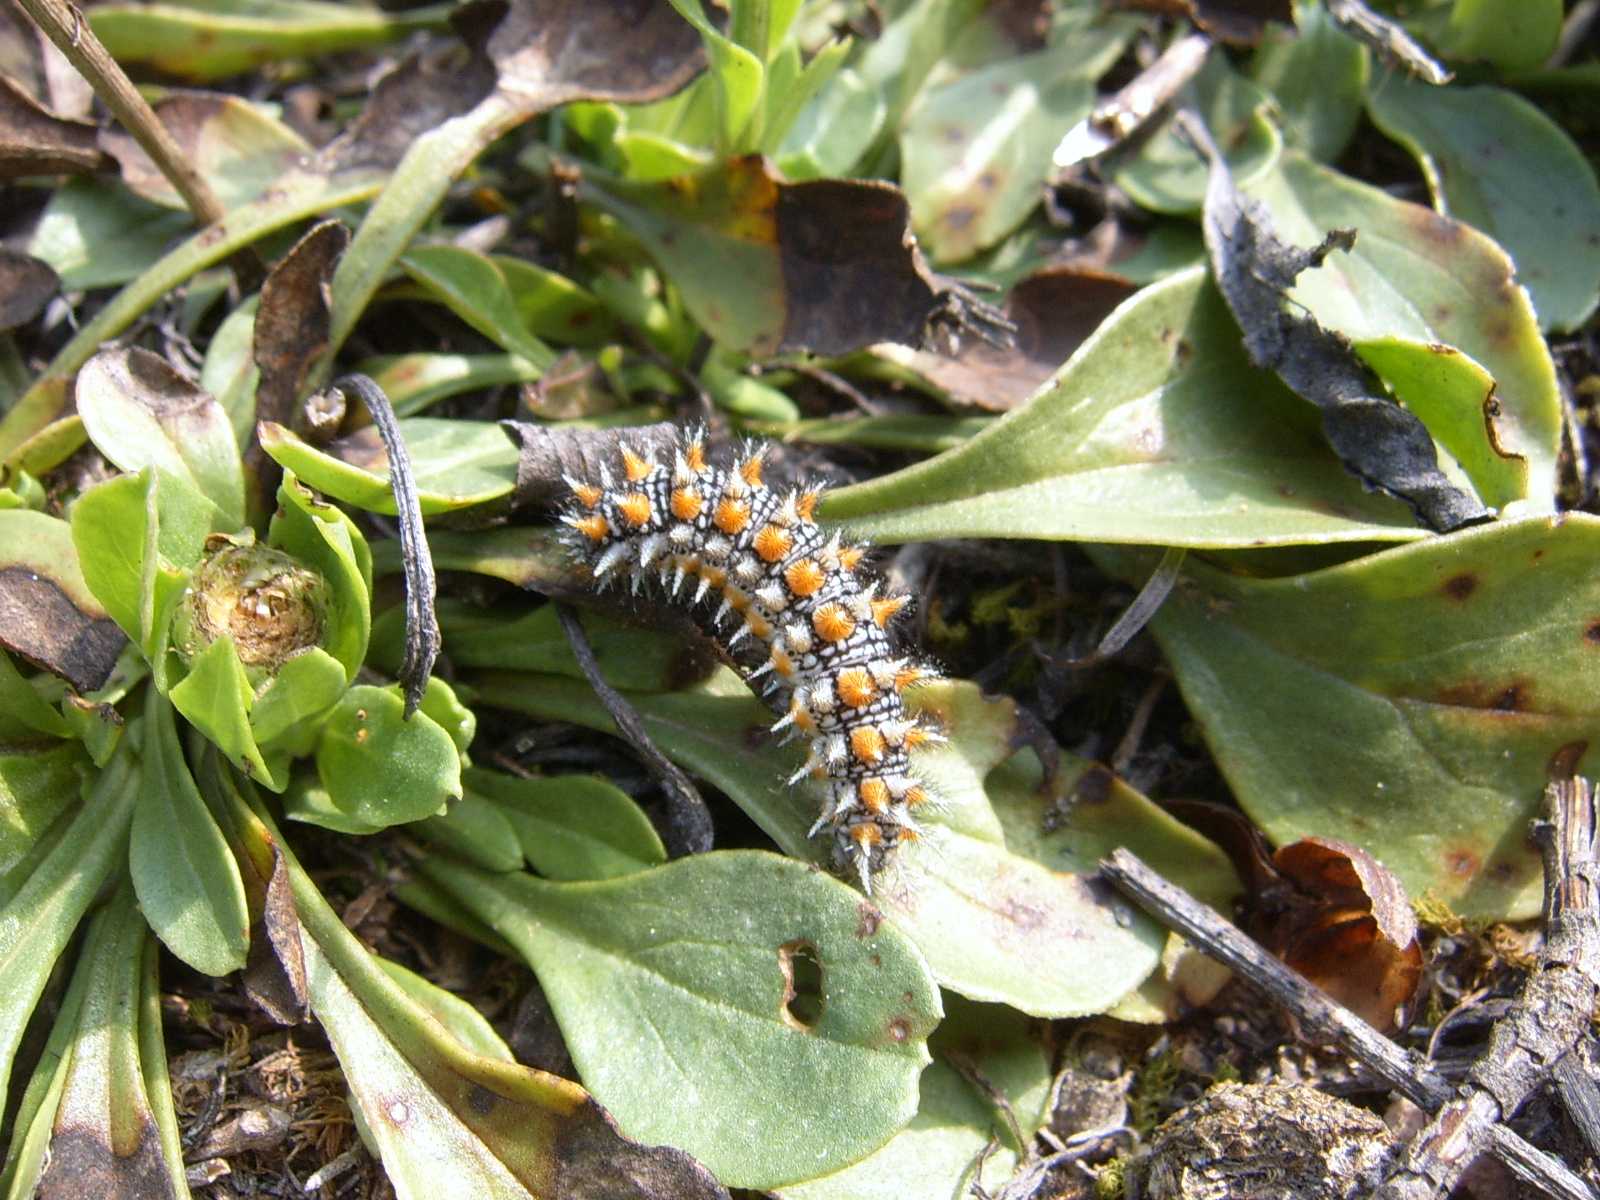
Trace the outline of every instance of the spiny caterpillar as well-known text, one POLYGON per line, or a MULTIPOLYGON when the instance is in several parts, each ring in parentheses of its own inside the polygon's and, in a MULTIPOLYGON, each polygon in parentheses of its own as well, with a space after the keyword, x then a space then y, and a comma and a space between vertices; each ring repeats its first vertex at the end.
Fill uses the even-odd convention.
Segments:
POLYGON ((912 812, 930 801, 928 790, 909 773, 908 751, 942 738, 906 714, 902 692, 933 673, 892 653, 887 627, 911 597, 879 595, 880 582, 857 574, 866 548, 844 545, 838 532, 827 533, 812 519, 822 489, 809 488, 780 495, 761 480, 766 446, 753 446, 728 469, 707 464, 704 431, 680 433, 667 466, 620 445, 620 481, 602 465, 598 482, 565 477, 575 501, 562 516, 568 544, 601 586, 626 576, 636 593, 646 582, 670 600, 679 599, 704 631, 739 662, 736 647, 766 644, 766 660, 740 669, 782 716, 772 729, 810 737, 808 761, 789 780, 791 786, 807 776, 827 782, 827 799, 810 834, 831 830, 837 866, 854 866, 865 888, 897 849, 919 837, 912 812), (699 580, 691 594, 683 591, 690 578, 699 580), (721 603, 708 613, 712 592, 721 603))

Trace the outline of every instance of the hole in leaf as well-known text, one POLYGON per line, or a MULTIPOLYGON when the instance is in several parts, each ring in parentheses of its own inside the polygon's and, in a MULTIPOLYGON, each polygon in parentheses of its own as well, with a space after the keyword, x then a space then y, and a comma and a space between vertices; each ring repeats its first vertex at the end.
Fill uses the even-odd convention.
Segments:
POLYGON ((785 981, 782 1012, 784 1020, 793 1027, 807 1031, 813 1028, 822 1016, 824 1004, 823 987, 823 969, 815 946, 808 941, 798 940, 778 947, 779 966, 785 981))

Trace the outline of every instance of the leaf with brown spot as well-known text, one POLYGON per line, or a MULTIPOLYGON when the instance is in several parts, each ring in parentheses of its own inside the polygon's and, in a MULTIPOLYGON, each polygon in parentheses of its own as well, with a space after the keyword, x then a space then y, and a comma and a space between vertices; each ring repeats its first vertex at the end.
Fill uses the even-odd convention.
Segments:
POLYGON ((49 265, 34 257, 0 246, 0 331, 10 330, 33 320, 43 309, 45 305, 60 289, 60 279, 49 265))
POLYGON ((721 162, 699 173, 651 183, 630 182, 585 168, 578 185, 580 198, 615 216, 644 242, 681 291, 685 305, 718 344, 760 356, 799 350, 838 355, 880 340, 917 345, 943 291, 926 266, 909 232, 907 200, 897 187, 876 181, 822 180, 787 184, 757 155, 721 162))
POLYGON ((1423 973, 1417 921, 1402 883, 1366 850, 1338 839, 1311 837, 1280 848, 1274 857, 1275 864, 1300 892, 1275 919, 1268 939, 1278 956, 1350 1010, 1381 1031, 1392 1031, 1415 994, 1423 973))
MULTIPOLYGON (((1378 854, 1413 896, 1430 892, 1462 916, 1520 920, 1539 911, 1540 861, 1525 837, 1553 760, 1582 771, 1600 714, 1594 680, 1600 646, 1588 633, 1600 612, 1600 518, 1575 514, 1505 521, 1374 553, 1342 565, 1279 578, 1246 578, 1188 559, 1179 584, 1152 623, 1190 708, 1243 810, 1279 845, 1308 836, 1336 837, 1378 854)), ((1148 557, 1094 549, 1097 559, 1128 580, 1142 580, 1151 569, 1148 557)))
POLYGON ((1010 346, 999 346, 973 338, 962 342, 953 358, 888 342, 875 347, 870 352, 915 372, 948 404, 1004 413, 1024 401, 1044 384, 1115 308, 1138 288, 1118 275, 1066 266, 1044 268, 1022 280, 1012 290, 1002 311, 1017 329, 1010 346))
POLYGON ((0 644, 31 662, 68 680, 81 693, 100 687, 110 675, 127 639, 90 590, 82 575, 67 522, 26 509, 0 510, 0 644))
POLYGON ((98 170, 105 160, 98 142, 98 129, 92 122, 64 119, 46 110, 15 82, 0 74, 0 180, 34 175, 85 174, 98 170))
MULTIPOLYGON (((208 92, 179 90, 168 93, 153 105, 156 114, 184 155, 208 183, 225 208, 230 210, 258 197, 311 154, 311 147, 297 134, 258 107, 234 96, 208 92)), ((119 163, 123 181, 136 195, 171 208, 186 208, 184 200, 131 134, 115 127, 101 132, 99 145, 119 163)))

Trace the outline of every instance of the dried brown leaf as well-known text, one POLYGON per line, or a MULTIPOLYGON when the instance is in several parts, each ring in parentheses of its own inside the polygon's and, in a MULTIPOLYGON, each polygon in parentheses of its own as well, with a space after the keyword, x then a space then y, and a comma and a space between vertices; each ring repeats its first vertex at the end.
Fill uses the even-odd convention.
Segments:
POLYGON ((89 173, 99 169, 107 161, 98 144, 98 128, 91 122, 62 118, 46 110, 12 79, 0 74, 0 180, 36 175, 89 173))
POLYGON ((12 329, 29 322, 41 312, 48 301, 60 290, 60 279, 48 264, 23 253, 0 246, 0 331, 12 329))

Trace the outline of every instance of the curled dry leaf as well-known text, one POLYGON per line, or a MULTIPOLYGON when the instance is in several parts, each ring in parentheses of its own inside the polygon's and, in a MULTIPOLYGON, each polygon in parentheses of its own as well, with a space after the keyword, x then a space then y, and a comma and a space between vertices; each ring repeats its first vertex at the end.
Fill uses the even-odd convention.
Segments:
POLYGON ((887 342, 873 348, 873 353, 908 368, 922 378, 949 403, 1003 413, 1021 403, 1054 374, 1111 311, 1138 288, 1121 276, 1070 266, 1052 266, 1036 272, 1015 285, 1002 311, 1015 328, 1011 345, 999 345, 980 339, 964 339, 955 358, 887 342))
POLYGON ((26 509, 0 510, 0 597, 0 646, 68 680, 80 692, 92 691, 106 682, 127 639, 90 591, 82 575, 67 522, 26 509))
POLYGON ((1441 470, 1432 436, 1419 418, 1388 398, 1342 336, 1286 306, 1286 294, 1301 273, 1319 266, 1333 250, 1349 250, 1356 238, 1352 230, 1335 230, 1311 250, 1291 245, 1279 238, 1264 206, 1237 191, 1227 164, 1197 120, 1182 122, 1197 144, 1208 147, 1210 166, 1202 219, 1206 244, 1217 284, 1243 333, 1244 344, 1254 365, 1274 371, 1293 391, 1321 409, 1323 435, 1346 468, 1371 489, 1384 491, 1407 502, 1422 522, 1441 532, 1486 518, 1490 512, 1478 497, 1452 483, 1441 470))
POLYGON ((84 174, 97 170, 106 159, 98 144, 96 127, 92 122, 64 119, 44 109, 22 87, 6 76, 0 74, 0 179, 65 173, 84 174))
POLYGON ((294 403, 313 366, 325 352, 329 343, 331 303, 330 285, 336 265, 350 242, 350 230, 336 218, 318 223, 296 243, 272 269, 263 285, 254 328, 252 355, 261 373, 257 396, 257 418, 291 426, 294 403))
POLYGON ((0 331, 12 329, 31 321, 60 288, 60 279, 49 265, 31 256, 0 246, 0 331))
POLYGON ((1382 1031, 1394 1029, 1398 1013, 1412 1000, 1421 978, 1422 956, 1417 937, 1417 922, 1407 894, 1399 879, 1364 849, 1338 839, 1310 837, 1280 848, 1273 863, 1301 892, 1278 921, 1271 940, 1279 956, 1345 1006, 1382 1031))

